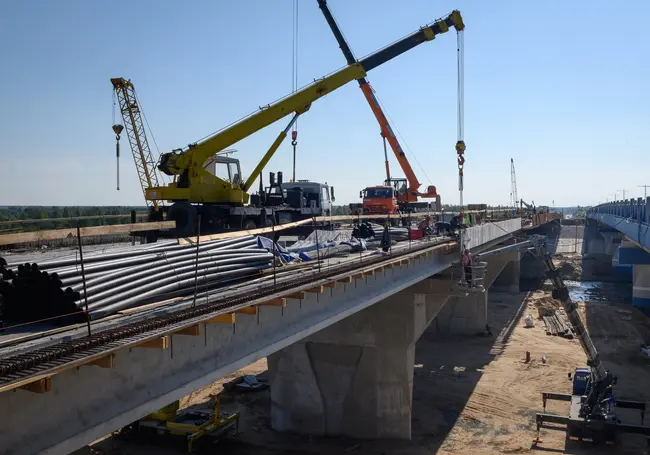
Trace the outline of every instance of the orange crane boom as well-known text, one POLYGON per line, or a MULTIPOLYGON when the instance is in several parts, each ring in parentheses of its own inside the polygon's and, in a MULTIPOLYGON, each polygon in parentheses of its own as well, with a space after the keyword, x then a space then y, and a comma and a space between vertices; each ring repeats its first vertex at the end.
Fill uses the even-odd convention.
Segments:
MULTIPOLYGON (((403 171, 408 182, 408 190, 405 195, 398 195, 399 202, 416 202, 418 197, 433 198, 438 196, 435 185, 428 186, 426 192, 418 191, 421 185, 387 119, 378 101, 370 84, 366 78, 357 78, 358 83, 380 126, 382 136, 390 145, 403 171)), ((338 26, 329 9, 326 0, 317 0, 318 4, 340 47, 346 59, 348 64, 353 64, 357 61, 338 26)), ((453 26, 458 31, 464 30, 464 24, 459 11, 454 11, 441 22, 448 28, 453 26)), ((391 185, 391 180, 388 162, 386 156, 386 168, 387 180, 386 185, 391 185)))

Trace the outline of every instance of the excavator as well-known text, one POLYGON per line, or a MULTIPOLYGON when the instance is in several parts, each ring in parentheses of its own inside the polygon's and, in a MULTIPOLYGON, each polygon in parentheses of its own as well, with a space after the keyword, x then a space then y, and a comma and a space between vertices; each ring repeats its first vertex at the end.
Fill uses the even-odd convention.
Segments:
POLYGON ((523 213, 532 214, 537 213, 534 201, 530 204, 526 202, 522 199, 520 199, 520 212, 523 213), (526 210, 524 212, 524 208, 525 206, 526 210))
MULTIPOLYGON (((392 214, 402 211, 412 211, 417 208, 418 197, 427 198, 436 198, 439 211, 440 199, 435 186, 429 185, 424 193, 419 190, 421 184, 417 178, 379 103, 369 82, 365 77, 357 78, 360 88, 379 124, 384 144, 384 152, 386 175, 386 179, 383 185, 368 187, 361 191, 360 196, 363 201, 363 212, 371 214, 392 214), (395 178, 391 176, 386 147, 386 141, 390 144, 396 158, 407 178, 395 178)), ((349 65, 354 65, 357 61, 328 7, 326 0, 317 0, 319 6, 349 65)), ((445 21, 445 25, 452 26, 459 32, 464 31, 464 24, 459 11, 453 11, 445 21)))
MULTIPOLYGON (((253 210, 248 204, 250 197, 248 191, 277 150, 298 117, 308 111, 314 101, 352 81, 364 78, 368 72, 407 51, 448 31, 450 27, 460 27, 462 23, 459 11, 454 11, 445 18, 440 19, 357 61, 320 79, 296 92, 264 107, 203 140, 161 155, 157 168, 164 174, 174 177, 174 181, 166 185, 150 186, 145 189, 145 199, 149 201, 172 201, 171 207, 161 207, 158 213, 176 221, 177 236, 188 236, 195 232, 199 216, 202 224, 207 223, 211 226, 249 227, 248 221, 257 216, 260 209, 253 210), (247 179, 242 178, 238 160, 228 157, 228 172, 220 176, 215 175, 205 168, 205 162, 210 159, 222 161, 220 152, 230 146, 288 115, 292 115, 290 122, 280 133, 247 179)), ((287 182, 282 185, 282 191, 297 190, 292 199, 299 202, 300 210, 297 216, 311 217, 313 204, 304 204, 307 192, 298 187, 297 182, 287 182)))

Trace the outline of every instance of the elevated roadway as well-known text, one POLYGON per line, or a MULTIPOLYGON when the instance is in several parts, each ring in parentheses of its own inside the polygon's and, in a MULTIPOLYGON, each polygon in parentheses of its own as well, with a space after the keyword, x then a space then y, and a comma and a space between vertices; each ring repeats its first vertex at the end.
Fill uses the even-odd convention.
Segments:
POLYGON ((650 197, 611 202, 595 206, 587 212, 588 223, 585 230, 584 252, 589 255, 603 255, 607 257, 611 256, 612 271, 622 279, 632 281, 633 289, 633 305, 650 310, 650 197))
MULTIPOLYGON (((487 323, 487 292, 465 292, 455 285, 458 273, 451 265, 459 259, 455 241, 439 240, 404 242, 385 255, 371 254, 347 258, 292 274, 274 283, 272 279, 221 292, 195 303, 190 301, 156 305, 136 313, 124 314, 93 325, 93 336, 87 337, 82 327, 0 347, 0 409, 6 418, 0 429, 0 454, 67 454, 261 358, 268 356, 272 395, 272 424, 275 429, 325 435, 410 438, 411 404, 414 343, 433 319, 442 333, 474 334, 483 330, 487 323)), ((475 254, 509 242, 521 228, 520 218, 468 227, 469 244, 475 254)), ((484 284, 517 291, 519 275, 519 252, 489 260, 484 284)))

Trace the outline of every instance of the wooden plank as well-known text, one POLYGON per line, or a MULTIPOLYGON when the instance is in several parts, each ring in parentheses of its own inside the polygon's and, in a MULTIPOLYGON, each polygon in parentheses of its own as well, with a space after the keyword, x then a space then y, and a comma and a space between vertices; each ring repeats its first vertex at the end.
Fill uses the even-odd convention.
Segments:
POLYGON ((135 347, 141 348, 162 349, 169 349, 169 336, 166 335, 162 337, 144 342, 135 347))
POLYGON ((313 293, 317 293, 319 294, 324 292, 324 286, 317 286, 306 290, 306 292, 313 293))
POLYGON ((106 368, 110 369, 115 368, 115 359, 116 357, 114 353, 110 354, 95 360, 89 363, 88 365, 92 365, 97 366, 101 368, 106 368))
POLYGON ((175 335, 200 336, 200 326, 201 325, 197 324, 192 326, 184 328, 180 330, 173 333, 175 335))
POLYGON ((20 389, 35 393, 45 393, 51 391, 51 378, 46 377, 24 385, 19 387, 20 389))
MULTIPOLYGON (((132 218, 129 212, 128 214, 110 215, 97 215, 89 216, 63 217, 51 218, 18 220, 4 221, 0 221, 0 226, 5 225, 11 225, 34 224, 53 222, 60 222, 64 221, 67 222, 83 220, 91 220, 128 219, 132 218)), ((148 217, 148 212, 140 212, 136 214, 136 218, 145 219, 148 217)))
POLYGON ((286 296, 286 298, 296 299, 300 299, 301 300, 305 298, 305 293, 304 291, 300 291, 286 296))
MULTIPOLYGON (((274 227, 250 229, 251 230, 242 230, 202 236, 199 237, 199 243, 211 240, 225 239, 244 236, 245 235, 256 235, 273 232, 280 231, 313 222, 311 218, 303 220, 295 222, 278 225, 274 227)), ((196 242, 196 238, 179 238, 179 244, 185 244, 189 243, 192 244, 196 242)))
MULTIPOLYGON (((81 237, 105 235, 110 234, 135 232, 164 229, 170 229, 175 227, 175 221, 166 221, 162 222, 155 222, 128 224, 88 227, 80 228, 80 233, 81 237)), ((0 245, 5 245, 18 244, 39 241, 69 238, 77 238, 77 228, 62 229, 28 232, 12 234, 8 234, 0 236, 0 245)))
POLYGON ((350 275, 349 277, 345 277, 337 280, 339 282, 346 283, 350 283, 352 282, 352 278, 350 275))
POLYGON ((260 303, 260 305, 269 306, 282 307, 286 307, 286 298, 285 298, 279 297, 281 298, 277 298, 264 302, 260 303))
POLYGON ((336 281, 332 281, 324 284, 323 286, 329 288, 335 288, 336 286, 336 281))
POLYGON ((356 280, 358 279, 362 279, 364 276, 364 272, 360 272, 353 275, 352 278, 356 280))
POLYGON ((257 306, 248 306, 236 310, 235 312, 237 313, 251 315, 256 315, 258 311, 258 310, 257 306))
POLYGON ((227 323, 234 324, 236 321, 236 317, 235 313, 229 313, 225 314, 221 314, 214 317, 204 322, 209 324, 214 323, 227 323))

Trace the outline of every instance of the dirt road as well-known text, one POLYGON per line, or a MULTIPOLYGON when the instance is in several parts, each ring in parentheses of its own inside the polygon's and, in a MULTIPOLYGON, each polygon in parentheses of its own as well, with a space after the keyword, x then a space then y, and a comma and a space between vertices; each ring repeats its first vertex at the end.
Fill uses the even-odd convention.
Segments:
MULTIPOLYGON (((270 397, 268 392, 223 395, 223 408, 241 412, 241 435, 219 445, 220 453, 247 454, 327 454, 334 453, 402 455, 446 454, 553 453, 580 454, 611 453, 646 454, 644 438, 629 436, 621 447, 600 449, 589 446, 566 446, 563 431, 542 430, 543 444, 536 448, 531 446, 535 433, 534 414, 541 409, 541 391, 569 392, 571 385, 566 373, 586 364, 586 359, 577 341, 547 335, 541 320, 528 330, 520 320, 514 318, 523 301, 522 315, 529 313, 537 315, 536 305, 553 303, 549 293, 537 290, 524 302, 525 294, 510 295, 491 293, 489 297, 490 323, 496 336, 487 338, 439 338, 430 332, 425 332, 416 347, 412 424, 412 441, 355 441, 336 438, 324 439, 274 433, 270 428, 270 397), (531 351, 532 361, 525 364, 525 351, 531 351)), ((581 306, 594 340, 607 366, 619 376, 618 397, 650 400, 650 363, 637 355, 638 344, 650 340, 650 325, 645 317, 629 306, 615 306, 604 303, 588 303, 581 306)), ((111 438, 94 447, 104 453, 121 454, 153 454, 178 453, 167 448, 136 445, 111 438)), ((222 388, 223 380, 185 399, 183 405, 210 405, 211 398, 222 388)), ((245 374, 260 373, 266 370, 266 361, 261 361, 246 368, 245 374)), ((566 413, 566 402, 549 406, 549 412, 566 413)), ((632 423, 638 423, 638 415, 632 415, 632 423)))

